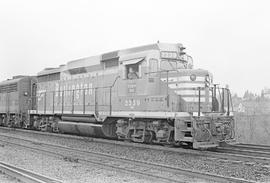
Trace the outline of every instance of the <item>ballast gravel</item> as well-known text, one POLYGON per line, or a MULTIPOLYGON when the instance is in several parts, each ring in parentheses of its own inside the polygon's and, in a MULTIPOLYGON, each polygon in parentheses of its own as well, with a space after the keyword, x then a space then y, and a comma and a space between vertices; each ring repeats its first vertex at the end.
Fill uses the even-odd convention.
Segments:
POLYGON ((3 183, 20 183, 20 181, 14 178, 0 172, 0 182, 3 183))
MULTIPOLYGON (((76 148, 86 150, 105 153, 123 157, 163 164, 176 166, 181 168, 190 169, 197 171, 201 171, 211 173, 227 176, 241 178, 258 182, 270 182, 270 162, 260 163, 254 162, 250 162, 234 161, 226 159, 220 159, 209 157, 203 154, 197 155, 179 152, 180 153, 157 150, 152 150, 143 148, 133 147, 129 147, 113 144, 103 143, 92 141, 91 138, 85 138, 85 140, 79 139, 66 138, 65 136, 59 137, 60 136, 54 137, 56 136, 43 135, 28 133, 17 131, 8 131, 0 129, 0 132, 13 136, 20 137, 27 139, 34 140, 76 148)), ((116 177, 118 183, 119 181, 118 179, 123 177, 117 177, 117 175, 111 175, 116 177)), ((73 166, 64 165, 64 167, 70 168, 73 166)), ((97 177, 100 174, 94 173, 97 177)), ((126 182, 125 179, 119 182, 126 182)), ((58 162, 54 165, 61 163, 56 160, 58 162)), ((69 173, 67 176, 71 178, 69 173)), ((84 169, 82 171, 86 173, 84 169)), ((98 170, 93 170, 98 172, 98 170)), ((102 174, 104 173, 102 169, 102 174)))
MULTIPOLYGON (((7 145, 5 146, 0 146, 0 161, 8 162, 10 164, 36 172, 40 174, 54 178, 62 181, 65 183, 113 183, 140 183, 142 182, 149 183, 152 181, 137 177, 136 177, 111 170, 107 170, 101 167, 94 166, 92 167, 83 165, 79 163, 67 161, 54 157, 42 154, 25 149, 17 148, 14 146, 7 145)), ((18 181, 10 177, 2 175, 0 178, 0 182, 6 182, 17 183, 18 181)))

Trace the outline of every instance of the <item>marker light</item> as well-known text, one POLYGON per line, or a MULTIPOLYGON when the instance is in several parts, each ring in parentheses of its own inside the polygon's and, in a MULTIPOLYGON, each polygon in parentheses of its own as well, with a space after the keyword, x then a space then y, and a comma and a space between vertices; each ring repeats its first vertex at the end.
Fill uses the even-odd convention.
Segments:
POLYGON ((196 76, 197 75, 194 74, 190 75, 190 77, 191 81, 195 81, 196 80, 196 76))

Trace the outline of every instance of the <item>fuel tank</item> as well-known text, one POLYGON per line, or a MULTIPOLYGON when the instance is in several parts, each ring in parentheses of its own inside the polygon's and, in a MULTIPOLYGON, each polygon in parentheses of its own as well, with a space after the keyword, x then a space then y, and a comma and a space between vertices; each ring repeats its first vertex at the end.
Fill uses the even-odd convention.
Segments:
POLYGON ((89 136, 94 137, 107 138, 103 132, 102 128, 102 124, 92 123, 81 122, 71 121, 60 121, 59 120, 58 125, 59 130, 61 133, 74 134, 82 136, 89 136))
POLYGON ((98 123, 98 121, 93 117, 77 116, 62 116, 62 121, 71 121, 85 123, 98 123))

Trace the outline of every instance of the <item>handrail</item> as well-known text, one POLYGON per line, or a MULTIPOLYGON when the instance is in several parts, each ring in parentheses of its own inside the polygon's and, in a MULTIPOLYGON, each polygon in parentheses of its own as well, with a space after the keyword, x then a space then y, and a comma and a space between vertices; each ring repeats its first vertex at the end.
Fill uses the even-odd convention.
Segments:
POLYGON ((73 92, 71 91, 78 91, 85 90, 94 89, 109 88, 114 86, 116 82, 120 77, 119 74, 115 79, 112 85, 110 85, 99 87, 92 87, 82 88, 76 89, 62 90, 55 90, 45 91, 39 92, 39 96, 40 95, 44 93, 55 92, 55 93, 60 92, 66 91, 65 92, 69 91, 73 92))
POLYGON ((229 116, 230 114, 231 108, 233 112, 233 104, 231 94, 229 88, 227 88, 217 87, 215 83, 214 86, 215 87, 211 87, 212 91, 212 111, 215 112, 213 109, 214 101, 213 99, 216 97, 217 97, 216 92, 216 90, 218 90, 219 96, 219 98, 221 106, 220 106, 218 111, 225 113, 225 111, 224 107, 228 107, 227 108, 226 114, 229 116), (225 106, 225 98, 226 97, 227 102, 227 106, 225 106), (225 92, 226 92, 226 96, 225 96, 225 92), (222 90, 222 92, 219 91, 222 90))
POLYGON ((198 87, 199 94, 198 107, 198 116, 200 116, 200 107, 201 103, 200 105, 201 101, 201 87, 198 87))
MULTIPOLYGON (((74 112, 74 98, 75 92, 82 91, 83 91, 83 113, 85 113, 85 90, 94 89, 95 91, 95 111, 97 112, 96 104, 97 100, 97 94, 96 94, 98 89, 109 89, 110 94, 109 92, 110 97, 109 101, 110 115, 112 112, 112 89, 115 85, 117 81, 120 77, 120 75, 118 75, 114 80, 112 84, 107 86, 97 87, 92 87, 76 89, 66 90, 56 90, 40 92, 39 95, 42 96, 40 95, 44 94, 44 100, 43 109, 44 114, 46 114, 47 108, 46 104, 47 102, 47 94, 52 93, 53 95, 53 99, 52 97, 53 103, 53 111, 55 110, 54 101, 55 100, 54 95, 55 93, 59 93, 61 97, 62 102, 61 107, 61 112, 63 115, 65 105, 64 104, 64 93, 67 92, 72 92, 72 99, 71 110, 73 114, 74 112)), ((36 96, 32 96, 32 98, 36 98, 40 96, 37 95, 36 96)))
POLYGON ((120 75, 118 75, 115 79, 113 83, 110 87, 113 87, 118 79, 120 78, 120 75))
POLYGON ((113 88, 116 82, 120 77, 119 75, 115 78, 114 82, 110 87, 110 93, 109 97, 110 99, 110 103, 109 105, 110 107, 109 113, 111 116, 112 112, 112 86, 113 88))
POLYGON ((171 71, 180 72, 176 69, 172 70, 163 70, 152 72, 146 72, 144 73, 145 75, 155 73, 161 73, 165 72, 163 73, 173 72, 171 71))

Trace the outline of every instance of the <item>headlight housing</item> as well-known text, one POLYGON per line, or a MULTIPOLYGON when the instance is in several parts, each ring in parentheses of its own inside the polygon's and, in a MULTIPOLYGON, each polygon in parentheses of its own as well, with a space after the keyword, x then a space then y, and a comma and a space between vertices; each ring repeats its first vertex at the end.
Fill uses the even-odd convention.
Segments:
POLYGON ((196 80, 196 76, 197 75, 194 74, 190 75, 190 79, 191 81, 195 81, 196 80))

